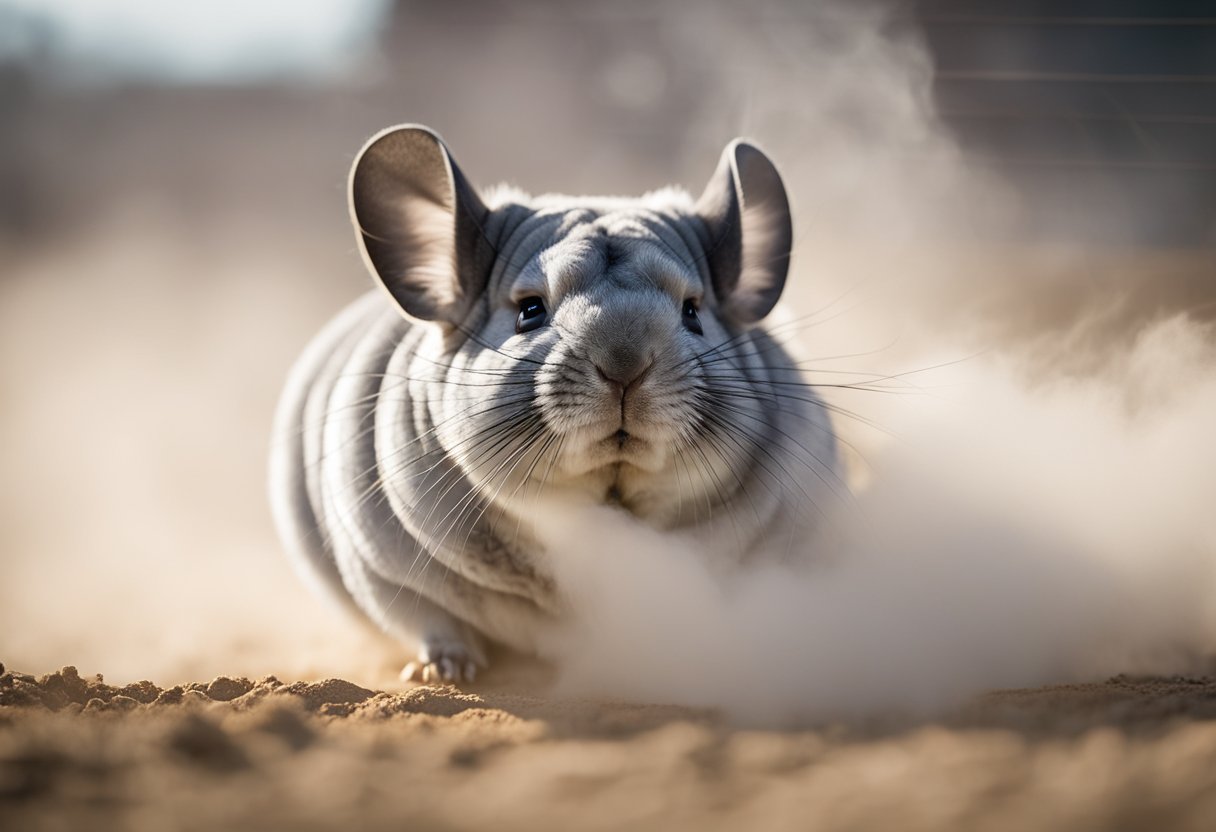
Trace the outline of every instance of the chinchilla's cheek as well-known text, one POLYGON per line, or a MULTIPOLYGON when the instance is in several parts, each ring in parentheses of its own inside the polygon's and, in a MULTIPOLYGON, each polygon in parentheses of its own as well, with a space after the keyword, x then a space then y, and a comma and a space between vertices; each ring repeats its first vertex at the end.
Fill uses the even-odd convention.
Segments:
POLYGON ((833 480, 836 452, 828 410, 763 323, 784 288, 791 236, 785 192, 773 163, 750 142, 732 141, 700 198, 670 187, 636 199, 529 195, 507 188, 477 193, 438 134, 420 125, 403 125, 378 133, 357 156, 348 193, 358 247, 378 289, 341 313, 319 334, 294 367, 278 408, 271 466, 272 497, 277 530, 308 581, 411 651, 406 675, 424 681, 463 681, 485 668, 488 641, 530 652, 573 613, 552 569, 552 553, 534 533, 541 507, 603 506, 661 533, 701 542, 706 553, 727 551, 725 567, 746 565, 754 553, 809 533, 803 499, 820 500, 819 484, 833 480))

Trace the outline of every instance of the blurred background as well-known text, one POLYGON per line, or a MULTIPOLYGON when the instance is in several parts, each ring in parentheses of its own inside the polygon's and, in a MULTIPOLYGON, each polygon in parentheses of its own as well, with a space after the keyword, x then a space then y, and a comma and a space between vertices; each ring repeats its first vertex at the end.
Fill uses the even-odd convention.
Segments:
POLYGON ((724 144, 738 134, 758 139, 786 175, 798 236, 786 303, 793 313, 820 315, 800 333, 814 356, 859 355, 850 368, 899 371, 995 348, 1015 356, 1028 378, 1055 379, 1112 372, 1149 324, 1176 315, 1207 323, 1216 313, 1216 7, 1198 0, 996 0, 900 2, 577 2, 506 0, 152 3, 147 0, 0 0, 0 661, 34 673, 69 663, 122 680, 152 675, 164 683, 204 673, 305 673, 323 663, 362 661, 363 642, 305 595, 277 550, 262 486, 271 411, 290 362, 325 319, 370 285, 356 253, 345 206, 345 174, 362 141, 381 127, 408 120, 437 128, 475 184, 511 183, 532 192, 636 194, 671 182, 699 192, 724 144))

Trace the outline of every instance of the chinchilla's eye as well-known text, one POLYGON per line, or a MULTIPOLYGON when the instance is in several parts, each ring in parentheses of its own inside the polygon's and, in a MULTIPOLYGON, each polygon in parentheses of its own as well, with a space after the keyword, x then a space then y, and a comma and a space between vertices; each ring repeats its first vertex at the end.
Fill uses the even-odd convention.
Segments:
POLYGON ((547 315, 543 299, 537 296, 531 296, 521 300, 519 304, 519 311, 516 323, 516 333, 522 333, 537 329, 546 322, 547 315))
POLYGON ((698 316, 697 306, 694 299, 690 298, 685 300, 682 312, 682 319, 686 328, 697 335, 703 335, 703 329, 698 316))

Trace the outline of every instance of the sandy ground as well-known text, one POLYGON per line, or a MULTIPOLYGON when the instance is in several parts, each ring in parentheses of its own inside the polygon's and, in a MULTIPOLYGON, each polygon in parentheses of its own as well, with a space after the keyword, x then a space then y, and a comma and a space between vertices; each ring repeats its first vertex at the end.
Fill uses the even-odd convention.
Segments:
POLYGON ((164 689, 146 681, 119 688, 68 668, 39 678, 9 670, 0 677, 0 826, 13 830, 410 829, 967 829, 972 830, 1211 829, 1216 822, 1216 678, 1114 678, 1102 683, 991 693, 934 722, 897 719, 786 731, 731 728, 714 714, 671 707, 573 701, 527 694, 528 677, 505 673, 488 686, 373 691, 344 680, 290 683, 229 677, 164 689))

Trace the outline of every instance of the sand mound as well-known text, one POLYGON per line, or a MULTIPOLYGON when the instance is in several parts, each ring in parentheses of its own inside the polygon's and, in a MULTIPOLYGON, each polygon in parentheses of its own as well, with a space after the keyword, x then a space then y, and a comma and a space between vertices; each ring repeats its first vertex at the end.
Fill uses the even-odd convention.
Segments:
POLYGON ((1133 679, 988 694, 933 725, 898 719, 781 732, 734 729, 713 714, 678 708, 550 699, 488 689, 471 692, 435 687, 378 692, 338 678, 308 683, 226 677, 165 688, 147 681, 116 687, 69 667, 40 677, 5 671, 0 676, 0 815, 12 829, 359 829, 761 828, 882 829, 1003 829, 1210 828, 1216 813, 1216 721, 1216 678, 1133 679))

